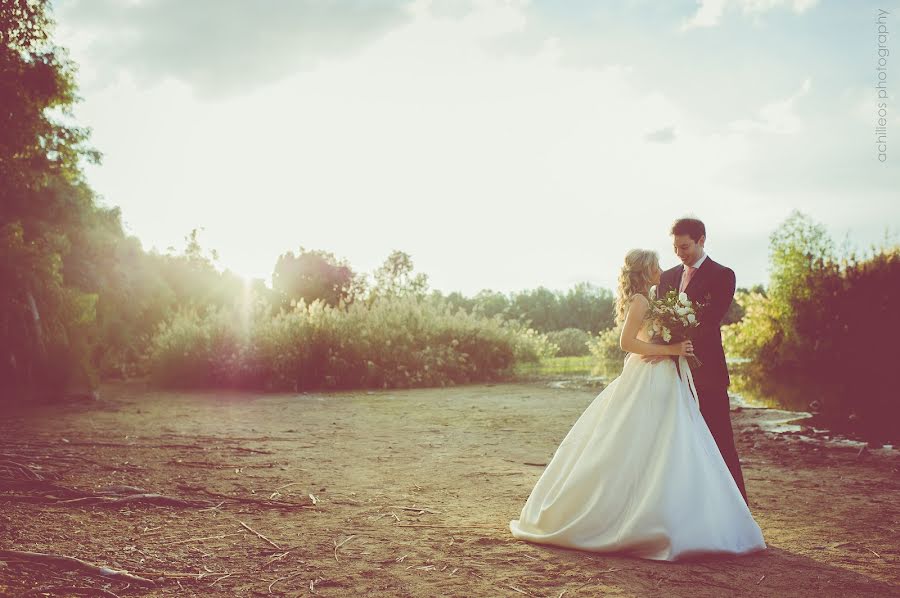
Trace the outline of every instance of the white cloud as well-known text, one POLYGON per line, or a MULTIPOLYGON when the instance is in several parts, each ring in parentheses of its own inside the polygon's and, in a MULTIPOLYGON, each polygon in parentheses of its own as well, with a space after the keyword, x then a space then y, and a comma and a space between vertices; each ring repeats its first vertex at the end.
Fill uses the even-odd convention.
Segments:
POLYGON ((807 11, 817 4, 819 0, 696 0, 699 6, 693 16, 683 21, 681 25, 682 32, 693 28, 714 27, 721 23, 724 13, 732 8, 739 9, 743 15, 758 18, 759 16, 777 9, 787 8, 796 14, 801 14, 807 11))
POLYGON ((734 131, 747 133, 760 132, 778 134, 796 134, 804 128, 803 121, 796 111, 796 104, 799 99, 807 95, 811 88, 811 79, 806 77, 799 90, 787 98, 774 101, 760 108, 757 118, 750 120, 738 120, 729 124, 729 128, 734 131))
POLYGON ((201 97, 210 98, 246 91, 255 86, 273 82, 301 69, 313 69, 325 59, 350 55, 409 18, 409 0, 326 2, 311 0, 270 0, 262 4, 240 0, 148 0, 133 2, 110 0, 64 0, 54 9, 64 38, 78 37, 87 43, 85 50, 101 88, 121 75, 128 74, 142 87, 151 87, 170 77, 186 83, 201 97))

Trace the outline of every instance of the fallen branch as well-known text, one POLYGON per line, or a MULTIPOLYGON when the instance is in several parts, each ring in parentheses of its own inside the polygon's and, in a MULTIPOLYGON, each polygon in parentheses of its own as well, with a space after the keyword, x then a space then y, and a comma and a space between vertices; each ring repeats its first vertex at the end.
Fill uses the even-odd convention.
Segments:
POLYGON ((258 537, 266 542, 278 550, 282 550, 282 548, 265 536, 253 529, 245 523, 239 520, 240 525, 257 536, 258 537))
POLYGON ((0 494, 0 501, 5 502, 14 502, 37 503, 54 503, 58 500, 56 497, 52 497, 40 495, 29 495, 7 494, 0 494))
MULTIPOLYGON (((138 443, 127 443, 96 441, 70 441, 66 440, 64 446, 105 447, 143 449, 176 448, 207 451, 212 448, 238 451, 259 454, 274 454, 274 451, 270 451, 233 446, 227 444, 218 446, 213 446, 198 444, 160 444, 138 443)), ((61 445, 43 443, 29 442, 27 447, 36 447, 59 448, 61 445)), ((13 444, 10 446, 23 446, 13 444)))
POLYGON ((156 586, 155 582, 149 579, 134 575, 122 570, 117 570, 95 565, 74 557, 62 555, 10 550, 0 550, 0 558, 14 558, 47 563, 65 567, 69 569, 80 569, 99 576, 150 586, 156 586))
POLYGON ((64 487, 45 480, 38 480, 0 479, 0 490, 29 490, 51 492, 71 497, 78 497, 91 496, 91 493, 77 489, 64 487))
POLYGON ((69 596, 73 594, 85 594, 89 596, 102 596, 112 598, 118 598, 120 596, 102 588, 88 587, 60 586, 51 586, 53 587, 36 588, 32 589, 21 595, 22 597, 35 596, 40 596, 49 593, 53 594, 60 593, 64 596, 69 596))
POLYGON ((64 505, 89 504, 110 505, 119 505, 124 503, 139 502, 168 506, 195 507, 211 505, 209 501, 192 501, 169 497, 158 494, 134 494, 125 496, 91 496, 73 499, 56 501, 55 504, 64 505))
MULTIPOLYGON (((59 453, 51 455, 40 453, 29 455, 25 455, 9 453, 0 453, 0 457, 4 457, 18 459, 29 459, 49 461, 66 460, 77 460, 96 465, 99 465, 99 463, 90 459, 86 458, 82 456, 69 453, 59 453)), ((19 444, 19 448, 29 448, 19 444)), ((49 448, 56 448, 54 447, 46 447, 49 448)))
POLYGON ((42 475, 36 472, 28 466, 11 460, 0 460, 0 469, 5 469, 12 472, 17 472, 25 478, 29 480, 40 481, 45 479, 42 475))

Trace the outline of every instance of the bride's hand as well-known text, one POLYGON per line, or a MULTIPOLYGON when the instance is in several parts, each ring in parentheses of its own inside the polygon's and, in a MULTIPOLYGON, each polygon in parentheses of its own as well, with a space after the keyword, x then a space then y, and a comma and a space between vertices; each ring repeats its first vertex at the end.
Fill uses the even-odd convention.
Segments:
POLYGON ((685 340, 675 345, 679 351, 676 354, 680 356, 694 356, 694 349, 693 344, 691 340, 685 340))

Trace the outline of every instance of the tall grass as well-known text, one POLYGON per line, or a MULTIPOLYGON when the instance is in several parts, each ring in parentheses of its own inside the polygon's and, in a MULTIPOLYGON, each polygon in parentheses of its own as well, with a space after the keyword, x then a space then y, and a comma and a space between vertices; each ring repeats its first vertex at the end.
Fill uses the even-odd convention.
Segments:
POLYGON ((317 300, 307 305, 303 300, 291 308, 270 316, 263 303, 249 303, 205 311, 181 310, 153 336, 150 349, 150 373, 155 383, 170 387, 230 387, 275 390, 424 387, 506 379, 512 375, 515 363, 535 362, 555 354, 558 348, 543 335, 516 322, 470 314, 441 302, 410 297, 388 297, 368 305, 364 302, 331 306, 317 300))

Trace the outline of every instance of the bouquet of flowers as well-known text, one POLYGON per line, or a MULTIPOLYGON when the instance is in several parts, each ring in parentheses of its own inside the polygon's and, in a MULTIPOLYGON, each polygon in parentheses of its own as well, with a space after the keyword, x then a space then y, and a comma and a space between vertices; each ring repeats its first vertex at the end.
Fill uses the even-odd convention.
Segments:
MULTIPOLYGON (((648 327, 651 341, 666 344, 673 344, 692 339, 694 331, 700 324, 700 315, 704 305, 690 300, 686 293, 672 289, 663 298, 656 298, 655 293, 651 293, 650 307, 646 317, 651 321, 648 327)), ((702 362, 695 357, 688 357, 689 364, 694 368, 702 366, 702 362)))

